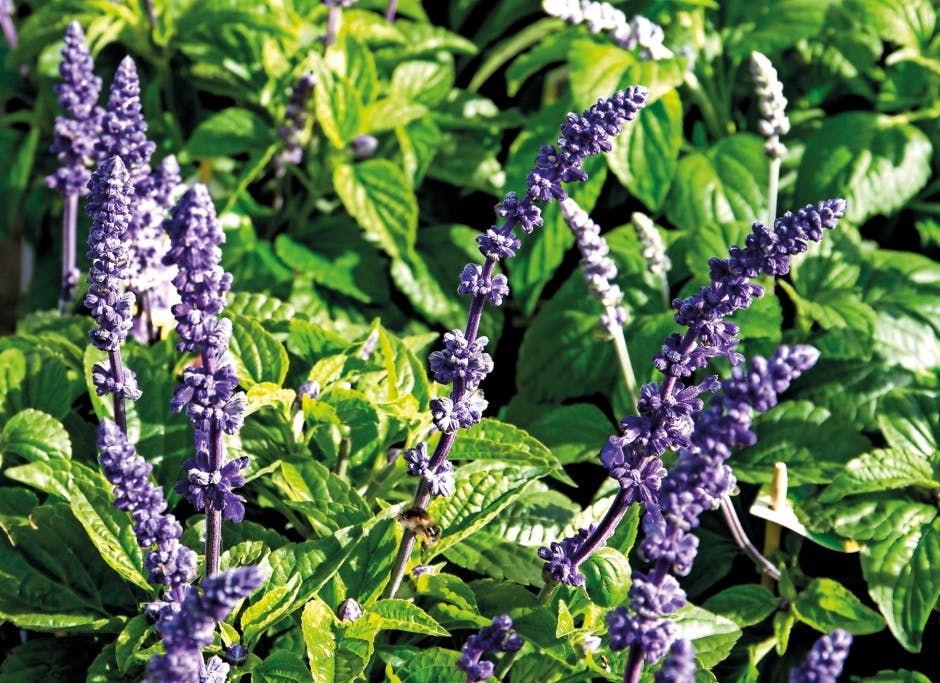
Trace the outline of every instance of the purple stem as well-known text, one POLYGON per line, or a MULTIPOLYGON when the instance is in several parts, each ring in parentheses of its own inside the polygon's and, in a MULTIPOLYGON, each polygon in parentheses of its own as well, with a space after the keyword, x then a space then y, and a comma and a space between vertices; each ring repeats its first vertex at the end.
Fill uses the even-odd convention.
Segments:
POLYGON ((388 22, 392 23, 395 19, 398 1, 399 0, 389 0, 386 10, 385 17, 388 22))
MULTIPOLYGON (((219 573, 221 546, 222 511, 214 509, 212 503, 207 500, 206 507, 205 577, 207 578, 219 573)), ((217 472, 221 469, 224 453, 223 434, 217 419, 209 419, 208 452, 209 471, 213 473, 217 472)), ((202 361, 206 371, 210 376, 216 372, 216 359, 204 349, 202 353, 202 361)))
MULTIPOLYGON (((18 45, 18 38, 16 28, 11 15, 5 12, 0 12, 0 27, 1 27, 7 42, 11 51, 16 49, 18 45)), ((12 10, 12 3, 10 3, 11 7, 12 10)))
POLYGON ((331 6, 329 9, 327 23, 327 31, 323 41, 326 48, 335 43, 337 37, 339 32, 342 12, 342 8, 338 6, 331 6))
POLYGON ((62 267, 61 271, 62 279, 59 307, 60 314, 64 314, 68 304, 72 301, 75 292, 76 248, 77 217, 79 196, 77 192, 71 192, 66 195, 63 217, 62 260, 62 267))
MULTIPOLYGON (((114 421, 126 437, 127 435, 126 408, 122 391, 115 391, 113 395, 114 411, 114 421)), ((115 382, 119 386, 123 386, 124 382, 124 372, 120 348, 119 346, 112 350, 108 351, 109 362, 112 376, 115 382)))
POLYGON ((156 27, 156 18, 155 9, 152 0, 144 0, 144 4, 148 18, 150 24, 152 29, 156 27))

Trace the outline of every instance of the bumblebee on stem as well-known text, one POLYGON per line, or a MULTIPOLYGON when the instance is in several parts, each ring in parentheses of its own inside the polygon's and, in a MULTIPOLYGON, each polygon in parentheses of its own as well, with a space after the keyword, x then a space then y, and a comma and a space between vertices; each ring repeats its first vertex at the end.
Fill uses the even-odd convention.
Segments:
POLYGON ((402 511, 398 516, 398 520, 404 528, 410 530, 428 546, 433 546, 439 541, 441 532, 437 522, 424 508, 418 507, 411 507, 402 511))

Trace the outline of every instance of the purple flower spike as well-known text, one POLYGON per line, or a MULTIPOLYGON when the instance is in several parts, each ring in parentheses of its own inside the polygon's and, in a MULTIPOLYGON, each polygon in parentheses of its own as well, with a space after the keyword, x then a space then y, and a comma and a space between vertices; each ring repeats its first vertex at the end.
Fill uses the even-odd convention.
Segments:
POLYGON ((101 79, 94 75, 94 63, 86 44, 83 29, 76 20, 67 26, 59 71, 63 82, 56 85, 55 90, 59 95, 58 102, 65 114, 56 118, 55 139, 49 151, 57 155, 62 166, 46 178, 47 185, 66 194, 76 193, 83 197, 87 192, 87 185, 91 174, 88 168, 96 158, 95 145, 101 130, 101 121, 104 111, 97 105, 102 85, 101 79))
POLYGON ((790 683, 836 683, 841 673, 852 642, 852 635, 845 630, 837 629, 830 634, 822 637, 816 641, 803 663, 792 671, 789 679, 790 683))
POLYGON ((682 638, 675 641, 671 647, 669 653, 664 660, 662 668, 656 672, 654 679, 655 683, 687 683, 694 680, 697 667, 695 663, 695 650, 690 640, 682 638))
POLYGON ((146 138, 147 125, 142 113, 140 98, 140 86, 136 66, 131 56, 126 56, 119 65, 110 90, 108 108, 103 118, 101 136, 98 142, 97 149, 100 160, 116 155, 121 157, 135 186, 148 177, 151 171, 150 160, 156 145, 146 138))
POLYGON ((177 482, 174 488, 176 492, 184 496, 198 510, 212 509, 221 512, 225 519, 237 523, 242 521, 245 513, 244 498, 233 493, 232 489, 244 486, 245 480, 240 473, 248 464, 248 458, 243 456, 227 462, 218 471, 210 468, 207 451, 200 451, 194 459, 186 459, 183 464, 183 469, 187 471, 187 480, 177 482))
POLYGON ((123 343, 130 329, 134 297, 132 293, 121 293, 123 283, 127 276, 128 251, 123 239, 130 217, 130 199, 133 191, 127 170, 119 157, 113 157, 101 163, 89 182, 90 193, 86 210, 93 220, 88 242, 90 248, 87 255, 92 261, 88 280, 89 290, 84 302, 100 326, 91 332, 91 343, 101 350, 114 351, 123 343))
POLYGON ((445 461, 435 470, 430 467, 430 457, 427 452, 427 446, 422 442, 414 448, 404 451, 403 456, 408 468, 409 475, 423 478, 432 496, 447 497, 452 495, 454 490, 454 469, 452 464, 445 461))
POLYGON ((470 637, 463 649, 463 653, 457 663, 457 668, 467 673, 467 683, 483 683, 493 675, 494 666, 492 662, 481 659, 484 654, 494 654, 502 652, 516 652, 521 649, 523 642, 520 636, 512 630, 513 623, 510 617, 505 614, 494 618, 489 626, 484 627, 476 634, 470 637))
POLYGON ((303 157, 302 137, 308 116, 307 109, 316 82, 313 73, 307 72, 301 76, 291 90, 285 109, 285 119, 283 124, 278 127, 277 134, 283 141, 284 147, 275 160, 278 177, 283 176, 286 166, 290 164, 299 164, 303 157))

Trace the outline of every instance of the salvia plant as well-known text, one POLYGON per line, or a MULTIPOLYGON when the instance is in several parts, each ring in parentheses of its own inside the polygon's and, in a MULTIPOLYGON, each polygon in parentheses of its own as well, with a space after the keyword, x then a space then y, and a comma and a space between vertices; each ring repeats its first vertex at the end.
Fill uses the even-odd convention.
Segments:
POLYGON ((940 88, 937 11, 930 1, 859 0, 701 3, 570 0, 308 0, 215 2, 24 0, 0 3, 3 286, 0 295, 0 681, 201 683, 259 681, 459 683, 939 681, 940 507, 938 187, 933 155, 940 88))

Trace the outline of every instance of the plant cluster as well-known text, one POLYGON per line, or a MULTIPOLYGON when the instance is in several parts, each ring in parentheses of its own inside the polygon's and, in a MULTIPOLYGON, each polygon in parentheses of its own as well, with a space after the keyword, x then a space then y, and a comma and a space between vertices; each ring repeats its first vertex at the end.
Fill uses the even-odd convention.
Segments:
POLYGON ((0 681, 206 683, 241 681, 558 682, 836 681, 929 683, 940 593, 940 352, 937 182, 932 155, 940 93, 937 13, 928 0, 694 4, 685 2, 326 0, 83 3, 72 0, 0 0, 2 79, 4 238, 36 256, 0 355, 0 681))

